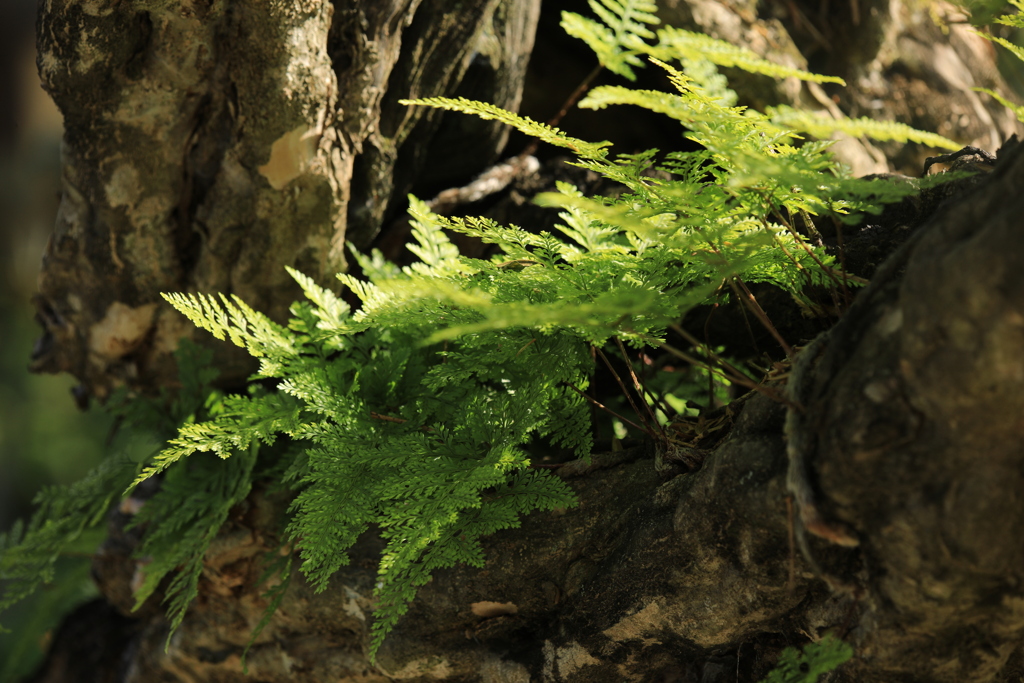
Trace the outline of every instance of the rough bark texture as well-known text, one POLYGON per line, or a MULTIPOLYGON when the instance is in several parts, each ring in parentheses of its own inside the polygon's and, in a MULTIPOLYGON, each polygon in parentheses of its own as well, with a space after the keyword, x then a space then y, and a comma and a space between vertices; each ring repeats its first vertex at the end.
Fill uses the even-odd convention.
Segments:
MULTIPOLYGON (((522 528, 490 537, 486 569, 457 568, 434 576, 371 666, 365 654, 380 541, 369 533, 352 552, 352 563, 318 596, 297 578, 241 671, 239 656, 265 605, 257 577, 286 502, 258 491, 236 512, 208 556, 200 598, 171 642, 155 602, 128 626, 101 604, 69 618, 66 634, 94 621, 127 645, 99 670, 110 681, 662 681, 719 683, 760 680, 784 645, 804 643, 831 628, 856 646, 857 656, 832 681, 1011 681, 1020 667, 1024 616, 1022 525, 1024 292, 1021 287, 1024 147, 1005 149, 995 170, 928 220, 904 222, 909 240, 877 273, 806 372, 800 434, 784 433, 786 408, 758 395, 731 407, 729 435, 696 473, 664 478, 645 449, 598 455, 591 469, 561 468, 582 501, 574 510, 528 516, 522 528), (844 549, 803 533, 786 497, 787 439, 805 443, 811 484, 825 519, 851 528, 860 545, 844 549)), ((45 260, 39 302, 46 333, 35 362, 38 370, 75 372, 87 393, 101 396, 120 383, 152 389, 170 383, 168 352, 188 329, 156 302, 159 290, 232 292, 280 318, 295 294, 281 267, 292 264, 323 281, 344 265, 343 239, 368 246, 388 214, 388 204, 429 168, 440 186, 485 162, 502 144, 501 131, 474 123, 445 122, 396 105, 399 97, 459 92, 515 107, 539 9, 537 2, 338 2, 111 3, 50 0, 42 6, 40 68, 66 119, 64 200, 45 260), (446 167, 429 140, 450 156, 454 144, 469 151, 446 167)), ((668 4, 675 20, 787 60, 845 76, 852 86, 841 94, 755 79, 737 82, 748 101, 806 103, 853 113, 910 114, 915 124, 985 147, 1014 128, 1007 117, 966 88, 996 83, 991 58, 959 27, 946 38, 928 19, 898 2, 854 3, 858 16, 809 19, 810 5, 693 2, 668 4), (838 39, 851 24, 858 38, 838 39)), ((97 574, 108 602, 127 614, 136 560, 117 516, 97 574)), ((877 171, 885 156, 919 169, 918 153, 850 141, 842 154, 862 172, 877 171)), ((40 680, 97 680, 77 669, 72 636, 61 640, 40 680)), ((500 210, 506 215, 521 198, 513 189, 500 210)))
POLYGON ((820 485, 831 501, 835 517, 849 524, 862 539, 859 572, 837 569, 834 574, 862 594, 858 635, 861 657, 851 669, 852 681, 908 680, 915 676, 944 681, 989 681, 997 675, 1024 634, 1024 595, 1021 591, 1021 544, 1014 539, 1024 517, 1024 503, 1021 499, 1024 365, 1019 350, 1024 339, 1024 294, 1018 277, 1024 256, 1019 190, 1024 184, 1024 149, 1018 148, 974 194, 945 210, 885 266, 848 316, 834 329, 829 349, 817 368, 808 424, 813 424, 820 485), (905 262, 906 273, 901 280, 896 273, 905 262))
MULTIPOLYGON (((289 264, 325 283, 345 267, 344 240, 366 247, 378 227, 394 191, 406 192, 419 173, 440 117, 435 111, 398 106, 401 97, 466 94, 517 109, 540 0, 475 0, 454 6, 444 1, 304 2, 97 2, 50 0, 40 7, 39 63, 43 81, 65 116, 63 197, 54 233, 46 252, 37 303, 46 332, 33 359, 35 371, 70 372, 82 381, 81 396, 105 397, 115 385, 148 390, 173 382, 171 352, 190 329, 158 299, 160 291, 194 291, 232 293, 281 320, 298 291, 282 267, 289 264), (474 62, 473 82, 464 78, 474 62)), ((505 134, 493 125, 475 125, 461 154, 446 154, 465 174, 480 170, 500 151, 505 134)), ((220 348, 227 377, 235 379, 245 374, 244 358, 220 348)), ((462 134, 455 125, 444 145, 462 134)))
MULTIPOLYGON (((562 468, 582 501, 574 510, 529 516, 522 529, 496 534, 489 542, 485 570, 461 569, 438 573, 381 651, 375 670, 363 659, 378 543, 368 536, 326 594, 315 596, 301 582, 292 587, 277 617, 253 651, 250 671, 258 680, 757 681, 785 641, 838 629, 857 649, 857 659, 836 675, 834 681, 996 681, 1024 634, 1021 546, 1008 540, 1024 521, 1021 460, 1024 299, 1018 276, 1024 247, 1016 219, 1024 204, 1005 200, 1024 184, 1023 147, 1003 162, 975 193, 948 205, 885 265, 842 323, 831 332, 825 354, 813 369, 805 425, 812 425, 811 471, 827 518, 847 524, 861 541, 856 549, 840 549, 808 536, 806 559, 790 542, 783 407, 757 395, 742 402, 730 435, 697 473, 663 479, 644 450, 598 456, 595 468, 562 468)), ((223 532, 204 595, 164 654, 165 625, 150 619, 140 637, 134 680, 245 680, 237 671, 239 654, 263 607, 255 588, 228 590, 238 576, 255 578, 263 545, 260 525, 244 521, 223 532)), ((274 505, 258 496, 243 520, 267 519, 257 511, 274 505)))
MULTIPOLYGON (((832 115, 902 121, 923 130, 932 131, 966 144, 994 150, 1019 127, 1012 113, 971 87, 1001 88, 1006 86, 996 67, 992 45, 972 33, 963 12, 946 3, 918 3, 895 0, 857 0, 841 6, 815 2, 774 2, 759 8, 757 2, 738 0, 664 0, 666 21, 746 46, 771 61, 842 77, 848 87, 764 79, 729 70, 730 79, 755 107, 782 102, 832 115)), ((837 135, 836 154, 859 175, 886 172, 890 163, 908 174, 918 170, 928 151, 917 145, 879 144, 837 135)))

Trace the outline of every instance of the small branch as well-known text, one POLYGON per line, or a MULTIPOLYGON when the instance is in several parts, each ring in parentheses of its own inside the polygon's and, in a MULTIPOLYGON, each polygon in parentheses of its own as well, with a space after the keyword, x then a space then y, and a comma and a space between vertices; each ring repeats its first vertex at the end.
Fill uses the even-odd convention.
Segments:
POLYGON ((405 419, 384 415, 371 411, 370 414, 371 418, 390 422, 403 424, 409 421, 405 419))
MULTIPOLYGON (((591 84, 604 68, 599 63, 584 79, 565 101, 557 114, 546 123, 552 127, 556 127, 568 112, 589 88, 591 84)), ((539 147, 540 141, 535 138, 518 157, 523 158, 533 155, 539 147)))
POLYGON ((738 276, 730 279, 730 286, 732 286, 735 293, 743 300, 765 328, 780 345, 786 354, 791 357, 793 354, 792 348, 781 335, 772 323, 744 282, 738 276))
MULTIPOLYGON (((636 403, 607 357, 600 348, 595 347, 596 351, 610 371, 615 379, 624 395, 639 419, 647 426, 640 429, 649 435, 654 436, 654 430, 648 425, 645 417, 638 407, 636 403)), ((626 359, 627 364, 629 359, 626 359)))
POLYGON ((586 400, 592 404, 606 411, 624 422, 645 433, 650 433, 647 429, 624 417, 588 395, 584 392, 568 382, 564 382, 568 387, 580 395, 586 400))
POLYGON ((645 399, 646 390, 633 368, 626 349, 617 335, 614 339, 627 366, 636 391, 647 412, 647 417, 649 418, 651 426, 663 434, 664 430, 658 424, 656 416, 651 408, 650 403, 645 399))

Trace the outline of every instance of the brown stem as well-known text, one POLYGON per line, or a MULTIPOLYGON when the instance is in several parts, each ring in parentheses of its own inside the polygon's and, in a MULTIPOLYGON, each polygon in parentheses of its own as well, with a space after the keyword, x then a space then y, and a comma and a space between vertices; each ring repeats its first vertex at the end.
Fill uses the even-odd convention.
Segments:
POLYGON ((624 417, 588 395, 584 392, 568 382, 564 382, 568 387, 577 393, 590 403, 606 411, 624 422, 645 433, 649 433, 649 430, 624 417))
POLYGON ((677 324, 674 324, 669 327, 674 330, 690 343, 697 347, 703 347, 704 351, 712 361, 720 366, 723 370, 727 371, 737 378, 745 378, 749 382, 753 382, 743 372, 724 359, 716 355, 707 344, 702 344, 693 335, 677 324))
POLYGON ((645 426, 640 429, 649 435, 654 436, 654 431, 652 427, 648 425, 645 417, 638 407, 636 403, 607 357, 600 349, 595 347, 597 352, 613 376, 630 405, 640 420, 645 426))
POLYGON ((784 339, 772 323, 742 279, 737 276, 730 279, 730 284, 733 288, 735 293, 740 297, 759 321, 778 343, 787 355, 791 357, 793 354, 791 346, 784 339))
POLYGON ((615 337, 615 341, 626 364, 628 369, 636 391, 640 400, 643 404, 652 427, 663 433, 664 431, 658 424, 657 419, 649 403, 646 399, 646 390, 633 368, 626 350, 623 344, 619 338, 615 337))
MULTIPOLYGON (((594 79, 599 75, 603 68, 599 63, 583 80, 566 100, 557 114, 551 119, 546 124, 552 127, 556 127, 568 112, 589 88, 594 79)), ((533 155, 539 147, 540 141, 535 138, 519 156, 521 158, 533 155)))
POLYGON ((696 366, 705 368, 711 372, 717 372, 727 380, 763 394, 771 400, 795 408, 799 408, 781 393, 771 388, 754 382, 742 374, 734 374, 725 372, 723 368, 717 368, 662 341, 660 347, 671 354, 696 366))

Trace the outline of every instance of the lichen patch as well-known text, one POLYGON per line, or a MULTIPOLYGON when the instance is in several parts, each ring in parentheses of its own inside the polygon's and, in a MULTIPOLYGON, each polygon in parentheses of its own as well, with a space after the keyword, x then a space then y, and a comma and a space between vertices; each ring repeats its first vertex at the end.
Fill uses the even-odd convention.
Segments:
POLYGON ((601 664, 601 662, 596 659, 584 648, 578 643, 572 642, 564 646, 556 649, 555 656, 559 676, 564 680, 568 678, 575 671, 585 666, 601 664))
POLYGON ((619 642, 642 639, 644 635, 661 626, 665 618, 664 612, 658 601, 654 600, 641 610, 626 617, 613 626, 605 630, 603 634, 613 640, 619 642))
POLYGON ((267 163, 257 169, 275 190, 280 190, 303 173, 315 159, 317 146, 317 133, 305 125, 301 125, 279 137, 272 145, 270 158, 267 163))
POLYGON ((151 327, 157 304, 152 303, 134 308, 116 300, 108 308, 104 318, 90 329, 90 352, 108 361, 118 359, 137 348, 151 327))

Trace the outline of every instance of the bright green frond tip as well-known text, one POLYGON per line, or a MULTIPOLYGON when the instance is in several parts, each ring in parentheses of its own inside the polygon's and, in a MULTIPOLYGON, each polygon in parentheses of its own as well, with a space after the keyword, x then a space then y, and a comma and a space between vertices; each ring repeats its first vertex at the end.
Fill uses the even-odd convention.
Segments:
POLYGON ((816 683, 821 675, 831 672, 850 659, 853 655, 853 650, 847 643, 828 634, 819 641, 807 645, 801 650, 790 647, 781 652, 777 666, 761 683, 816 683))
MULTIPOLYGON (((996 21, 1001 24, 1017 28, 1024 28, 1024 2, 1020 0, 1010 0, 1010 4, 1022 12, 1014 14, 1009 14, 998 17, 996 21)), ((975 31, 976 34, 985 39, 995 43, 1010 51, 1018 60, 1024 62, 1024 48, 1013 43, 1003 38, 979 31, 975 31)), ((983 92, 991 96, 1012 112, 1020 122, 1024 122, 1024 107, 1014 104, 1006 98, 987 88, 974 88, 974 91, 983 92)))
POLYGON ((987 94, 994 98, 1001 104, 1012 112, 1019 121, 1024 122, 1024 106, 1014 104, 1014 103, 990 89, 984 88, 974 88, 973 90, 987 94))
POLYGON ((657 8, 656 3, 644 0, 589 0, 590 9, 599 17, 599 21, 571 12, 563 12, 561 26, 568 35, 582 40, 593 50, 601 65, 616 74, 634 81, 636 77, 632 67, 642 66, 642 62, 636 55, 647 48, 643 40, 655 38, 655 33, 647 27, 660 23, 656 15, 657 8))
POLYGON ((836 131, 855 137, 867 137, 882 141, 915 142, 932 147, 954 150, 960 149, 961 145, 943 136, 918 130, 905 124, 891 121, 879 121, 865 117, 854 119, 834 119, 821 113, 799 110, 786 106, 781 106, 767 109, 767 113, 771 121, 778 126, 807 133, 821 139, 827 139, 836 131))
POLYGON ((834 83, 846 85, 842 78, 822 75, 783 65, 761 58, 750 49, 705 35, 671 27, 658 30, 658 44, 645 49, 646 53, 665 61, 676 59, 685 60, 708 60, 719 66, 726 67, 735 67, 751 73, 755 73, 777 78, 796 78, 800 80, 821 83, 834 83))
POLYGON ((585 159, 602 159, 606 154, 606 148, 611 144, 606 142, 592 143, 568 136, 558 129, 508 111, 495 105, 461 98, 432 97, 423 99, 400 100, 400 104, 426 106, 474 115, 486 120, 496 120, 509 125, 526 134, 553 145, 568 149, 585 159))
POLYGON ((1024 2, 1021 0, 1009 0, 1009 3, 1019 11, 1017 14, 1010 14, 1004 15, 996 19, 997 22, 1004 25, 1020 28, 1024 28, 1024 2))

